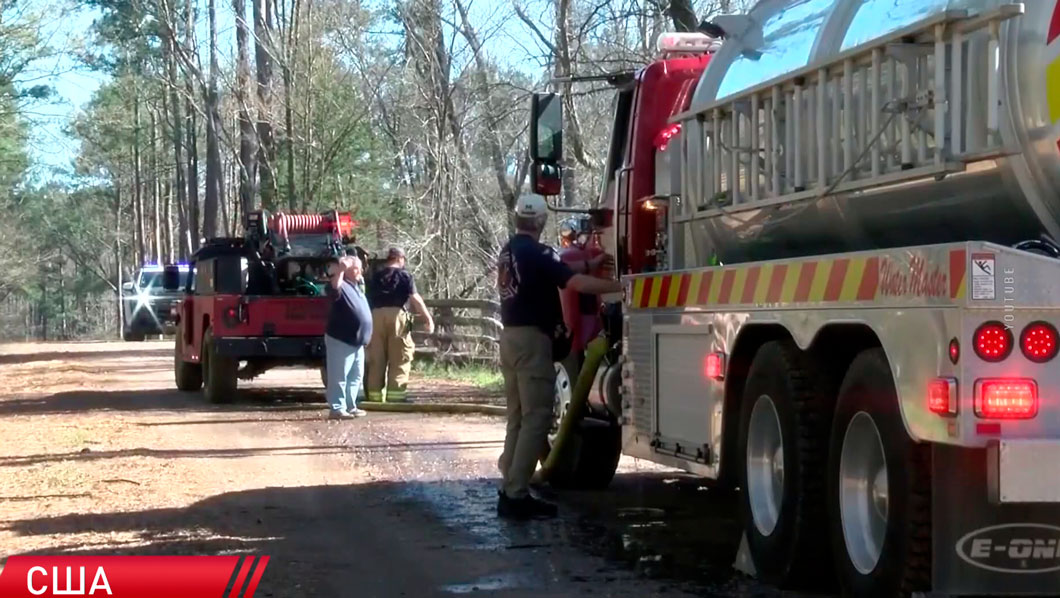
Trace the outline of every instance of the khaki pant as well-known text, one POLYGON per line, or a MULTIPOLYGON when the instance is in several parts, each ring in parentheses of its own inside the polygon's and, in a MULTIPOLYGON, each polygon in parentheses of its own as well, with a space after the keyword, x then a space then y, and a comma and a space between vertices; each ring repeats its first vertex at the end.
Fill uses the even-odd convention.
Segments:
POLYGON ((367 400, 372 401, 406 401, 407 386, 415 347, 411 335, 410 316, 403 308, 387 307, 372 310, 373 322, 373 333, 368 347, 367 370, 367 400))
POLYGON ((503 476, 503 490, 509 498, 521 498, 529 494, 528 485, 547 444, 547 436, 552 422, 556 375, 551 353, 552 341, 540 329, 532 327, 512 327, 503 329, 500 339, 500 355, 507 402, 507 429, 503 452, 498 464, 503 476))

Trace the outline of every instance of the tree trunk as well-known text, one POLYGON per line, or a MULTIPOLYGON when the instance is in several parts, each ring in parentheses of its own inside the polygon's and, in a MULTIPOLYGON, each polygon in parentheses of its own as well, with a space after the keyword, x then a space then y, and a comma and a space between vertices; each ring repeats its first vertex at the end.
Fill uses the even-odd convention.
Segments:
MULTIPOLYGON (((184 77, 185 89, 185 112, 186 124, 185 133, 186 139, 188 200, 187 211, 191 248, 193 252, 198 249, 200 239, 202 235, 200 213, 199 187, 198 120, 194 103, 195 91, 191 73, 186 72, 184 77)), ((185 25, 184 39, 185 47, 192 49, 197 49, 194 26, 195 20, 193 0, 186 0, 184 21, 185 25)))
POLYGON ((157 145, 158 133, 158 120, 155 110, 150 110, 151 134, 151 171, 152 175, 153 231, 152 239, 153 243, 153 254, 159 262, 169 262, 172 258, 163 250, 162 239, 162 223, 160 209, 161 179, 158 170, 158 149, 157 145))
POLYGON ((66 293, 64 273, 63 268, 65 262, 61 245, 58 249, 58 263, 59 285, 60 333, 60 338, 63 340, 67 339, 67 324, 66 301, 66 293))
POLYGON ((250 68, 248 42, 248 31, 245 0, 232 0, 232 5, 236 20, 237 62, 236 87, 235 91, 239 114, 238 121, 240 134, 239 157, 239 180, 240 212, 244 215, 255 209, 255 188, 257 176, 257 146, 256 133, 249 107, 250 68))
POLYGON ((139 90, 134 90, 133 106, 134 118, 134 140, 133 144, 134 164, 134 186, 133 190, 135 226, 136 247, 137 251, 136 261, 143 263, 146 257, 146 233, 144 209, 141 145, 141 123, 139 90))
POLYGON ((191 253, 191 233, 186 216, 187 194, 188 187, 185 182, 182 146, 183 142, 183 117, 180 103, 177 92, 179 82, 174 62, 174 43, 170 38, 168 45, 166 64, 169 83, 169 107, 171 118, 171 131, 174 162, 174 186, 178 211, 180 248, 179 253, 180 260, 186 259, 191 253))
MULTIPOLYGON (((294 171, 295 173, 293 114, 292 98, 293 90, 292 64, 296 55, 296 44, 298 40, 298 33, 301 1, 295 0, 291 9, 289 19, 286 25, 285 47, 283 68, 284 92, 285 144, 287 178, 286 185, 288 208, 292 211, 297 211, 298 207, 296 197, 294 171)), ((304 202, 307 198, 303 198, 303 209, 305 209, 304 202)))
POLYGON ((500 119, 496 109, 498 106, 491 96, 488 76, 489 70, 478 35, 472 26, 466 8, 460 0, 454 0, 460 15, 462 26, 462 32, 473 50, 476 67, 474 77, 480 93, 484 95, 486 107, 485 122, 487 134, 486 138, 494 173, 505 211, 509 211, 514 208, 516 200, 515 193, 508 180, 508 171, 498 131, 500 119))
POLYGON ((218 129, 220 122, 218 105, 219 101, 217 83, 218 64, 217 55, 217 33, 215 0, 208 0, 209 40, 210 61, 209 80, 206 98, 206 131, 207 149, 206 188, 203 219, 203 233, 206 238, 217 237, 217 221, 219 204, 223 201, 223 173, 218 138, 218 129))
POLYGON ((696 13, 691 0, 670 0, 669 13, 675 29, 680 32, 686 32, 695 31, 698 25, 696 13))
POLYGON ((123 265, 121 247, 121 222, 122 218, 121 207, 121 196, 120 185, 115 185, 114 216, 115 227, 114 232, 114 247, 113 247, 115 266, 115 285, 117 290, 116 313, 117 333, 120 339, 124 328, 124 314, 122 294, 123 277, 122 272, 123 265))
POLYGON ((272 4, 269 0, 253 0, 253 6, 255 25, 258 113, 258 122, 257 129, 259 142, 258 167, 259 184, 262 207, 266 209, 274 209, 275 205, 276 186, 274 174, 275 153, 271 112, 273 91, 272 71, 273 67, 271 53, 273 47, 272 40, 273 19, 272 4))

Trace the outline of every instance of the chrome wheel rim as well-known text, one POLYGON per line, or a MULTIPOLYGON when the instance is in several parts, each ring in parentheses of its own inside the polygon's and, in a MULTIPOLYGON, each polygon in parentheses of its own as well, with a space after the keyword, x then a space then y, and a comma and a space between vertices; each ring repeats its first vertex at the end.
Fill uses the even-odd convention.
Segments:
POLYGON ((784 493, 784 469, 783 436, 778 414, 774 403, 770 397, 762 394, 753 407, 749 424, 747 447, 747 486, 746 491, 754 523, 759 533, 765 536, 771 535, 776 528, 784 493))
POLYGON ((839 477, 839 499, 844 539, 849 559, 855 568, 862 574, 871 573, 877 565, 882 551, 887 528, 889 501, 886 459, 879 430, 870 415, 859 411, 848 424, 842 445, 839 477))
POLYGON ((560 427, 563 419, 570 407, 573 391, 572 382, 564 366, 559 363, 555 363, 556 375, 553 416, 552 425, 549 432, 548 439, 550 447, 554 444, 559 432, 560 427))

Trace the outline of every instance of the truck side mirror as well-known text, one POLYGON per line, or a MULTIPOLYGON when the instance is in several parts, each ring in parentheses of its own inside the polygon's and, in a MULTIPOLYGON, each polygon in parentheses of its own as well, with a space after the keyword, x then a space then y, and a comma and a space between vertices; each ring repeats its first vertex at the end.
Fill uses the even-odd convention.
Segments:
POLYGON ((563 131, 562 97, 554 93, 536 93, 532 95, 530 134, 530 155, 533 162, 530 171, 530 181, 533 192, 542 195, 558 195, 561 189, 562 171, 560 165, 563 155, 562 141, 563 131))
POLYGON ((530 137, 530 146, 531 158, 535 161, 557 164, 562 160, 563 115, 561 97, 554 93, 535 93, 532 97, 530 137))
POLYGON ((163 271, 163 288, 167 291, 178 291, 180 288, 180 271, 178 266, 166 266, 163 271))
POLYGON ((133 290, 134 286, 132 281, 127 281, 122 284, 122 290, 123 294, 131 294, 133 290))

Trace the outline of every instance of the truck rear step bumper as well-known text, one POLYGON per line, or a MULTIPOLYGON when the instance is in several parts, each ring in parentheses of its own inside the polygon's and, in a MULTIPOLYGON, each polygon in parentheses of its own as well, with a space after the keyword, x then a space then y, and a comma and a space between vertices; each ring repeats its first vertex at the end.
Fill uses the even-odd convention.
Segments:
POLYGON ((238 358, 253 358, 257 357, 280 358, 318 358, 323 359, 325 355, 324 336, 311 336, 309 337, 224 337, 215 339, 215 349, 219 355, 238 358))

